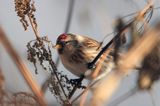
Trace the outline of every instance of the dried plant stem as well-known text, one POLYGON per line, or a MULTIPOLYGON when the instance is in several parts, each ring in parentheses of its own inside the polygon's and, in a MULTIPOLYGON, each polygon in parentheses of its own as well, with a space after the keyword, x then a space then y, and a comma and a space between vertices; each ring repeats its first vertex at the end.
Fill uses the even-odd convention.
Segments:
POLYGON ((149 90, 148 93, 151 99, 152 106, 156 106, 155 99, 154 101, 154 96, 152 90, 149 90))
POLYGON ((91 82, 89 83, 86 89, 75 98, 71 101, 71 105, 72 104, 77 100, 84 94, 87 92, 88 92, 89 89, 99 81, 99 79, 95 80, 97 81, 91 82))
POLYGON ((148 0, 148 4, 142 9, 144 10, 141 10, 138 14, 136 18, 141 20, 142 19, 143 21, 144 17, 144 16, 149 9, 152 8, 153 8, 153 0, 148 0))
POLYGON ((100 106, 104 104, 110 98, 113 93, 117 88, 122 78, 127 74, 133 70, 129 70, 133 68, 134 68, 136 64, 144 58, 155 46, 159 40, 160 31, 159 33, 158 29, 152 29, 137 42, 124 56, 126 57, 121 57, 123 58, 119 59, 123 61, 119 64, 118 65, 116 69, 118 71, 113 71, 107 78, 103 80, 99 86, 98 86, 93 95, 95 95, 94 96, 91 101, 91 106, 100 106), (106 89, 107 87, 107 91, 106 89))
MULTIPOLYGON (((50 62, 52 68, 57 80, 58 80, 60 87, 61 88, 63 93, 66 98, 67 98, 67 96, 60 81, 56 72, 57 70, 55 65, 54 67, 54 64, 52 60, 48 61, 50 62)), ((33 20, 30 15, 31 14, 26 15, 28 16, 29 20, 35 35, 37 40, 40 40, 40 36, 37 30, 37 28, 33 22, 33 20)), ((48 83, 48 78, 43 85, 42 83, 42 91, 44 91, 45 93, 46 89, 45 84, 47 86, 49 85, 45 83, 48 83)), ((50 79, 52 76, 49 77, 49 78, 50 79)))
MULTIPOLYGON (((62 90, 63 93, 66 99, 67 99, 67 96, 64 89, 58 76, 56 72, 57 70, 57 69, 53 61, 51 59, 49 62, 52 68, 57 80, 58 80, 59 85, 62 90)), ((52 76, 51 75, 51 77, 52 77, 52 76)))
MULTIPOLYGON (((101 68, 103 64, 102 64, 111 50, 113 49, 110 48, 108 49, 104 52, 104 53, 100 58, 100 59, 97 64, 96 68, 93 73, 92 76, 92 78, 96 80, 96 78, 99 74, 101 68)), ((88 93, 89 89, 95 84, 100 80, 98 80, 93 83, 91 82, 85 91, 86 92, 82 92, 83 96, 82 94, 82 98, 80 102, 80 106, 84 106, 88 93)), ((108 72, 107 71, 107 73, 108 73, 108 72)))
POLYGON ((46 106, 46 103, 43 97, 43 95, 37 82, 33 79, 32 75, 27 67, 20 57, 19 57, 17 53, 12 46, 12 44, 10 43, 2 29, 0 27, 0 39, 5 48, 14 61, 14 62, 18 68, 20 72, 23 76, 29 86, 37 98, 40 105, 42 106, 46 106))
POLYGON ((34 24, 30 15, 29 14, 27 15, 28 17, 33 30, 37 40, 39 40, 40 36, 39 35, 37 29, 34 24))
POLYGON ((67 17, 66 21, 65 28, 64 32, 67 33, 69 31, 71 23, 72 18, 73 14, 72 16, 74 7, 75 0, 70 0, 69 3, 68 9, 69 7, 67 17))
MULTIPOLYGON (((82 96, 85 95, 85 93, 89 91, 89 89, 99 82, 102 78, 106 77, 107 74, 108 76, 108 74, 112 69, 114 67, 113 63, 110 63, 108 64, 109 68, 107 68, 105 72, 102 74, 101 74, 94 79, 92 79, 94 80, 90 82, 85 90, 82 92, 75 98, 71 101, 71 105, 72 104, 78 99, 82 96)), ((85 97, 86 96, 84 96, 84 97, 85 97)), ((82 99, 83 99, 83 98, 82 97, 82 99)))
POLYGON ((130 97, 134 95, 134 93, 135 95, 138 90, 137 86, 133 88, 124 94, 119 97, 108 104, 107 106, 117 106, 121 103, 128 99, 130 97))
POLYGON ((104 53, 101 57, 97 64, 96 68, 93 73, 92 76, 93 79, 97 77, 99 74, 101 68, 103 64, 102 64, 111 50, 111 48, 110 48, 105 51, 107 52, 104 52, 104 53))
POLYGON ((80 106, 85 106, 85 102, 87 98, 87 96, 89 92, 89 90, 88 90, 85 92, 84 93, 82 96, 82 98, 80 102, 80 106))

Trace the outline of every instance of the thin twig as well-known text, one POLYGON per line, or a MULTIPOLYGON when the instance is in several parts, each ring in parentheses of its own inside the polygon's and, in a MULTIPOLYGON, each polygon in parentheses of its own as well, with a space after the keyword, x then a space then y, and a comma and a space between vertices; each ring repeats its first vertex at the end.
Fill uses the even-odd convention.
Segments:
POLYGON ((86 103, 87 96, 89 92, 89 90, 88 90, 85 92, 84 93, 82 96, 82 98, 80 102, 80 106, 85 106, 85 101, 86 103))
POLYGON ((56 77, 60 86, 60 88, 61 88, 64 95, 67 100, 67 94, 66 94, 64 89, 58 76, 56 72, 57 70, 57 69, 53 61, 51 59, 49 62, 51 66, 56 77))
POLYGON ((75 0, 71 0, 69 1, 69 5, 68 9, 69 7, 68 11, 67 18, 65 26, 65 30, 64 31, 65 33, 69 32, 70 27, 71 25, 71 21, 73 16, 73 12, 74 8, 75 0))
POLYGON ((34 24, 30 15, 29 14, 27 15, 28 17, 33 30, 37 40, 39 40, 40 37, 36 28, 34 24))
POLYGON ((78 99, 86 92, 92 87, 96 84, 102 79, 108 75, 111 70, 112 70, 114 66, 112 62, 110 62, 109 64, 108 62, 108 67, 105 71, 105 72, 101 74, 94 79, 93 78, 93 82, 92 80, 88 85, 87 88, 76 97, 71 101, 71 105, 72 104, 78 99))
POLYGON ((1 28, 0 29, 0 39, 5 48, 8 52, 10 56, 11 56, 14 61, 14 62, 19 69, 19 70, 23 76, 29 86, 37 98, 39 102, 40 105, 42 106, 46 106, 46 103, 43 97, 43 95, 37 82, 33 79, 32 75, 29 70, 28 68, 22 60, 18 55, 17 53, 12 46, 12 45, 9 41, 1 28))
POLYGON ((97 79, 93 82, 90 82, 85 90, 72 100, 71 103, 72 104, 77 100, 84 94, 94 85, 101 79, 97 79))
MULTIPOLYGON (((68 12, 65 26, 64 33, 68 33, 70 28, 71 22, 73 16, 73 12, 75 3, 75 0, 69 0, 68 12)), ((55 61, 57 68, 58 66, 60 61, 59 57, 57 57, 56 62, 55 61)))
MULTIPOLYGON (((106 51, 102 56, 98 62, 96 68, 93 73, 92 76, 93 79, 97 77, 99 74, 101 68, 103 64, 103 63, 107 56, 110 52, 112 49, 110 48, 111 49, 107 49, 106 51)), ((106 64, 105 62, 104 64, 106 64)))
POLYGON ((146 91, 148 92, 151 99, 152 106, 156 106, 156 104, 154 100, 154 96, 152 90, 148 90, 150 91, 146 91))
POLYGON ((122 30, 116 34, 108 44, 102 48, 102 49, 94 59, 92 62, 88 63, 88 69, 92 69, 95 64, 101 56, 111 45, 112 43, 113 45, 114 40, 115 40, 119 37, 117 36, 122 34, 121 33, 125 31, 129 26, 131 26, 134 21, 134 20, 130 22, 122 28, 122 30))
POLYGON ((148 4, 139 12, 136 18, 136 19, 140 19, 141 20, 142 18, 142 21, 147 11, 151 8, 153 8, 153 0, 148 0, 148 4))
MULTIPOLYGON (((100 59, 97 64, 96 68, 93 73, 92 76, 93 80, 94 78, 93 82, 91 82, 85 91, 86 92, 82 92, 83 96, 82 94, 82 98, 80 102, 80 106, 84 106, 88 93, 89 89, 94 85, 101 79, 104 78, 99 76, 100 77, 96 77, 98 76, 100 71, 101 71, 102 64, 106 58, 109 53, 112 49, 107 49, 104 54, 100 57, 100 59)), ((107 75, 110 71, 109 69, 109 71, 107 70, 106 69, 104 73, 107 75)), ((109 64, 108 62, 108 68, 109 66, 110 62, 109 64)))
POLYGON ((132 96, 138 91, 137 86, 135 87, 124 94, 111 102, 106 106, 116 106, 128 99, 131 95, 132 96))

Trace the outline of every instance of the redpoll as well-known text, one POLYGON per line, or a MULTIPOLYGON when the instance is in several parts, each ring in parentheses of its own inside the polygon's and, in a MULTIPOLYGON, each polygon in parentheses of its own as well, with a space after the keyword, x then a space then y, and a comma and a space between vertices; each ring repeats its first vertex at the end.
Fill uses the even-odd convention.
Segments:
MULTIPOLYGON (((57 39, 57 41, 55 47, 56 48, 57 48, 59 56, 60 56, 60 60, 61 60, 65 68, 69 70, 72 73, 77 76, 79 76, 83 74, 88 70, 87 65, 88 63, 93 61, 93 60, 97 55, 100 51, 102 49, 100 43, 97 41, 88 37, 79 35, 71 34, 61 34, 57 39)), ((100 72, 104 72, 107 67, 107 64, 108 62, 113 60, 111 55, 108 55, 105 60, 102 64, 103 64, 100 70, 100 72)), ((94 68, 90 70, 93 72, 96 69, 94 68)), ((88 78, 91 77, 89 76, 91 75, 84 76, 88 78)), ((97 60, 100 61, 100 60, 101 59, 97 60)), ((96 65, 95 66, 96 68, 96 65)))

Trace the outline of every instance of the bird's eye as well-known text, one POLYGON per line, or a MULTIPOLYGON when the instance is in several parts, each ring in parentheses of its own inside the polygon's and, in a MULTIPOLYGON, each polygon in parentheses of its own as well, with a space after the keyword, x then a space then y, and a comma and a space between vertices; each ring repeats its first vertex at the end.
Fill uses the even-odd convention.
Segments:
POLYGON ((58 38, 58 40, 65 40, 67 38, 67 34, 61 34, 58 38))

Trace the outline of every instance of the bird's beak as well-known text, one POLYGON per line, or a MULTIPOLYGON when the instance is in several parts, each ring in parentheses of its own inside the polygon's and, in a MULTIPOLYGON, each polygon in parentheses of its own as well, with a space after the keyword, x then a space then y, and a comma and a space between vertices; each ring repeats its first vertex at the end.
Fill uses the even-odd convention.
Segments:
POLYGON ((53 46, 53 48, 57 49, 61 49, 63 47, 59 44, 55 44, 57 45, 53 46))

